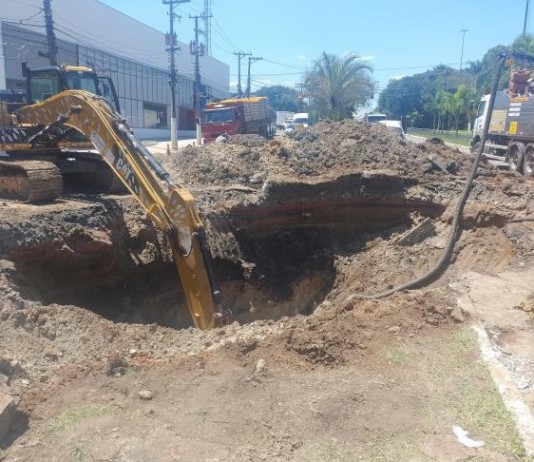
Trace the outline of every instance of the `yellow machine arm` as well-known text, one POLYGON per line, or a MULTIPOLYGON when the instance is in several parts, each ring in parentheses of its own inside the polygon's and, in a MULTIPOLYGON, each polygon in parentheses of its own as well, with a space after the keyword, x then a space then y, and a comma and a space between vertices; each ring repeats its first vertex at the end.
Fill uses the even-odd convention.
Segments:
POLYGON ((61 125, 70 127, 85 135, 92 143, 115 173, 136 198, 154 223, 169 236, 176 264, 195 326, 201 329, 209 329, 215 326, 221 315, 219 305, 220 291, 213 268, 204 228, 197 211, 193 197, 185 187, 171 183, 169 175, 144 146, 137 141, 121 116, 113 112, 106 100, 91 93, 79 90, 68 90, 51 97, 40 103, 22 107, 13 114, 19 126, 42 126, 41 135, 61 125))

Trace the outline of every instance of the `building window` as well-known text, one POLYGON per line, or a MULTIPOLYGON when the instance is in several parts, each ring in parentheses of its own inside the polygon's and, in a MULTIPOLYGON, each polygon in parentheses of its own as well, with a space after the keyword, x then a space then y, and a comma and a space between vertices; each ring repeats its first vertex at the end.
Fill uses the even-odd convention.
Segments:
POLYGON ((158 128, 163 129, 167 128, 167 106, 165 105, 146 102, 143 102, 143 126, 146 128, 158 128))

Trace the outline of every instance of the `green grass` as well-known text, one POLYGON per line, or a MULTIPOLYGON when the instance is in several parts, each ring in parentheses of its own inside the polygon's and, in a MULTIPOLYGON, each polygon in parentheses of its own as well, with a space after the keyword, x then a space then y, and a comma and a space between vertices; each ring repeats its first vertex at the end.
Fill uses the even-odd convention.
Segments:
POLYGON ((445 142, 456 144, 464 146, 469 146, 470 144, 470 140, 468 139, 457 137, 453 135, 447 135, 439 134, 433 137, 441 139, 445 142))
POLYGON ((355 462, 359 461, 372 462, 432 462, 432 459, 426 456, 420 451, 418 441, 400 436, 389 436, 386 438, 378 438, 372 441, 372 444, 362 452, 362 449, 355 446, 355 443, 341 442, 318 442, 308 448, 299 460, 306 462, 355 462))
POLYGON ((456 144, 464 146, 469 146, 472 135, 471 131, 465 130, 459 130, 456 136, 456 131, 452 130, 445 133, 434 132, 433 130, 427 129, 420 129, 420 130, 411 128, 409 134, 426 138, 438 138, 444 141, 449 143, 456 144))
POLYGON ((78 407, 72 408, 53 417, 49 424, 49 430, 54 434, 58 434, 71 429, 79 422, 87 418, 97 417, 115 414, 117 409, 113 406, 108 404, 90 404, 78 407))
POLYGON ((454 332, 406 342, 384 352, 384 358, 390 366, 397 366, 398 380, 414 389, 420 397, 425 395, 423 415, 421 426, 425 433, 449 431, 453 425, 458 425, 470 432, 472 439, 481 439, 485 441, 485 449, 510 457, 514 460, 525 460, 525 452, 514 421, 511 415, 507 410, 486 366, 479 358, 479 349, 475 332, 468 327, 454 332))

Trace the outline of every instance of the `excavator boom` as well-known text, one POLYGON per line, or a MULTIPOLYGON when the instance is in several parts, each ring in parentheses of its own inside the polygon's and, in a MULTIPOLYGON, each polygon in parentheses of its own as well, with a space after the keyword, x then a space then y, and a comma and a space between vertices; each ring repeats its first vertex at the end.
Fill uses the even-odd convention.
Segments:
POLYGON ((41 128, 32 138, 51 136, 58 126, 70 127, 85 135, 99 152, 104 160, 132 193, 158 228, 165 232, 169 238, 176 264, 195 326, 202 329, 213 328, 220 317, 219 302, 220 292, 213 268, 204 228, 197 211, 194 199, 187 189, 171 182, 170 176, 144 146, 138 142, 122 117, 113 111, 107 101, 103 98, 82 90, 67 90, 38 103, 20 108, 13 113, 14 126, 41 128))

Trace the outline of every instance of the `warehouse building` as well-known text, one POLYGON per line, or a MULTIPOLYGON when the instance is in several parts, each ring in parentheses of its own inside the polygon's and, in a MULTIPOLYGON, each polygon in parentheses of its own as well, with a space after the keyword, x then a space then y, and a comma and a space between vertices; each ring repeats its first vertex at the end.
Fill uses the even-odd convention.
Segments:
MULTIPOLYGON (((142 23, 96 0, 53 0, 52 4, 59 63, 93 67, 100 75, 111 77, 117 90, 123 116, 127 118, 138 136, 144 138, 170 138, 171 96, 169 82, 169 54, 166 50, 165 34, 142 23)), ((49 60, 41 55, 47 51, 47 44, 41 0, 0 0, 0 89, 25 90, 25 82, 22 73, 22 63, 26 62, 30 68, 49 66, 49 60)), ((180 137, 193 136, 195 128, 195 122, 193 102, 194 60, 190 53, 190 46, 178 41, 176 55, 176 67, 178 72, 176 97, 178 133, 180 137)), ((210 56, 201 56, 200 61, 201 79, 206 94, 215 98, 223 98, 229 95, 229 66, 210 56)))

